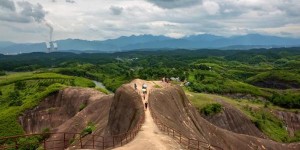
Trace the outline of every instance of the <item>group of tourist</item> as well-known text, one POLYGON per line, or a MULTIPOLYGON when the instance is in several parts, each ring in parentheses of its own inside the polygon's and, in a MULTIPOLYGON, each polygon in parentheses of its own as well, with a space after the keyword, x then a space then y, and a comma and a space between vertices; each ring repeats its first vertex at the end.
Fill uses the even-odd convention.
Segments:
MULTIPOLYGON (((143 99, 147 101, 144 102, 145 111, 146 110, 147 110, 148 105, 148 101, 146 99, 147 89, 148 85, 147 87, 147 84, 144 83, 142 86, 143 99)), ((134 84, 134 89, 137 90, 138 90, 137 84, 135 82, 134 84)))

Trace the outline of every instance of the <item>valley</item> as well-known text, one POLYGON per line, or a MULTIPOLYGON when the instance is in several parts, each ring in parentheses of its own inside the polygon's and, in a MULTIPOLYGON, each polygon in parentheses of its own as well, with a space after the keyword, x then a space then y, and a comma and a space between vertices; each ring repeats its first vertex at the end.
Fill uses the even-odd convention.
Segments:
MULTIPOLYGON (((275 149, 297 149, 300 138, 300 118, 299 114, 300 102, 299 77, 300 51, 295 48, 280 48, 282 49, 239 51, 201 50, 148 51, 89 54, 57 53, 35 53, 12 56, 0 56, 0 69, 3 73, 0 77, 0 137, 39 133, 48 137, 19 138, 17 143, 33 143, 32 147, 38 148, 43 140, 53 141, 64 136, 53 133, 75 133, 64 137, 66 141, 72 141, 70 145, 66 143, 58 146, 80 148, 78 140, 82 138, 83 147, 90 148, 94 140, 105 143, 104 148, 121 146, 122 142, 130 144, 119 149, 133 146, 134 141, 139 139, 146 129, 160 134, 159 136, 169 139, 163 131, 159 131, 160 125, 156 123, 156 127, 147 128, 142 126, 143 116, 151 117, 173 129, 182 136, 202 141, 212 146, 220 146, 226 149, 236 149, 236 142, 248 148, 275 149), (134 90, 133 83, 137 83, 140 88, 142 83, 148 83, 150 94, 146 96, 150 105, 151 115, 144 112, 143 99, 139 92, 134 90), (127 136, 116 139, 110 137, 114 135, 120 135, 124 133, 135 133, 138 137, 134 136, 127 141, 127 136), (162 77, 172 79, 169 83, 162 83, 162 77), (109 141, 116 140, 114 144, 105 142, 102 138, 109 141), (252 146, 247 145, 244 141, 252 141, 252 146), (224 134, 230 136, 225 139, 224 134)), ((187 143, 179 141, 179 145, 185 147, 187 143)), ((175 138, 170 140, 178 144, 175 138)), ((8 144, 1 139, 2 144, 8 144)))

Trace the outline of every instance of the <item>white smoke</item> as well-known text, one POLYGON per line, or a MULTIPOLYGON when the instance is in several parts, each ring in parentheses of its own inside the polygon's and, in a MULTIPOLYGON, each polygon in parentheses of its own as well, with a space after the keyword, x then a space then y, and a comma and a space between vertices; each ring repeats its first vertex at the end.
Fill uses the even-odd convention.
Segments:
POLYGON ((45 21, 45 24, 48 28, 49 26, 50 32, 49 37, 50 43, 53 39, 53 27, 49 22, 45 21))
POLYGON ((38 4, 33 4, 27 1, 21 1, 15 2, 11 0, 0 0, 0 21, 12 22, 23 23, 30 23, 34 22, 41 23, 45 24, 50 30, 49 40, 52 41, 53 35, 53 27, 45 18, 46 14, 48 13, 41 4, 37 3, 38 4), (17 5, 18 7, 15 6, 17 5))

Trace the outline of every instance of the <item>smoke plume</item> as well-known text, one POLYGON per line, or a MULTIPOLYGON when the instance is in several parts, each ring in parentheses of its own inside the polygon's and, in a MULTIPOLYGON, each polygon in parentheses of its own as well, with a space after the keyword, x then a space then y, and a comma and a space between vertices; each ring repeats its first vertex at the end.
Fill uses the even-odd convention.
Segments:
POLYGON ((46 21, 45 22, 46 26, 49 27, 50 31, 49 37, 50 35, 49 39, 51 42, 53 39, 52 40, 53 36, 53 28, 51 24, 46 21))
POLYGON ((0 0, 0 21, 12 22, 23 23, 33 23, 31 22, 44 23, 50 30, 50 39, 48 40, 52 41, 53 32, 53 28, 51 24, 50 23, 46 21, 45 17, 47 13, 47 12, 41 4, 37 3, 38 4, 33 4, 27 1, 21 1, 15 2, 11 0, 0 0), (17 5, 18 7, 15 6, 17 5))

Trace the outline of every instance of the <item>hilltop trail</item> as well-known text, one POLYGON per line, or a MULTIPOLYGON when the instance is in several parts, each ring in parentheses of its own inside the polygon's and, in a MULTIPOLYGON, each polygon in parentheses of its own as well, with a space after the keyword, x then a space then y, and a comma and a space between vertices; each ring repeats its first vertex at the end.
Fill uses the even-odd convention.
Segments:
MULTIPOLYGON (((134 140, 127 144, 121 147, 115 148, 117 150, 134 150, 138 149, 149 150, 175 150, 182 149, 181 146, 170 137, 162 133, 155 124, 148 108, 145 112, 145 121, 137 135, 134 139, 134 140)), ((130 83, 134 89, 134 83, 138 84, 137 85, 137 89, 136 92, 138 92, 141 96, 143 100, 143 103, 148 100, 149 94, 153 87, 153 86, 157 85, 161 87, 165 87, 168 85, 163 83, 159 81, 146 81, 138 79, 135 80, 130 83), (147 90, 148 91, 146 96, 144 100, 143 95, 141 91, 142 86, 144 83, 148 85, 147 90)))

